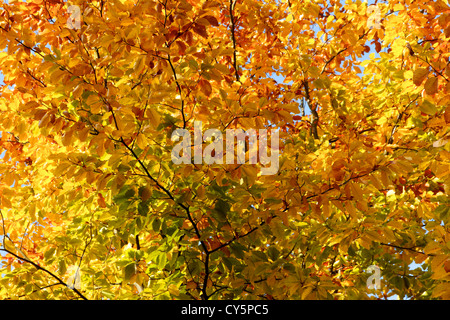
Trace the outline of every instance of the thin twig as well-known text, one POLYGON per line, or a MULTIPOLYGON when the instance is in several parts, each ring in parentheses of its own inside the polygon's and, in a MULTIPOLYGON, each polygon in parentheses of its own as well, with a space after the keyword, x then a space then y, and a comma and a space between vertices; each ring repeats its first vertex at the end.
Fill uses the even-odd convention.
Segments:
POLYGON ((238 71, 239 70, 237 62, 236 40, 235 33, 235 19, 233 11, 237 0, 230 0, 229 7, 230 16, 231 28, 231 34, 233 49, 233 64, 235 71, 235 73, 236 81, 240 82, 240 77, 238 71))

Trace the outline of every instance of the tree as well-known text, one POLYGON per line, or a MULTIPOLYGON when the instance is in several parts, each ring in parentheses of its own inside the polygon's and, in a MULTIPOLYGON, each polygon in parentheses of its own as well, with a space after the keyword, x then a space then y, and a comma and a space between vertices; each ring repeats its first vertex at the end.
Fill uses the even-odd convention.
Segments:
POLYGON ((450 7, 447 1, 391 1, 370 6, 361 1, 175 0, 144 1, 134 0, 81 1, 31 0, 26 2, 9 0, 0 10, 0 68, 5 84, 0 90, 0 145, 4 152, 0 165, 2 260, 0 295, 2 299, 356 299, 376 298, 450 299, 449 183, 450 175, 449 111, 450 95, 450 7), (202 163, 174 164, 170 155, 177 142, 171 139, 176 128, 193 132, 195 121, 201 121, 203 131, 210 129, 267 129, 279 131, 279 171, 263 176, 261 163, 202 163), (381 274, 380 288, 368 289, 369 271, 377 267, 381 274), (378 54, 362 59, 373 47, 378 54))

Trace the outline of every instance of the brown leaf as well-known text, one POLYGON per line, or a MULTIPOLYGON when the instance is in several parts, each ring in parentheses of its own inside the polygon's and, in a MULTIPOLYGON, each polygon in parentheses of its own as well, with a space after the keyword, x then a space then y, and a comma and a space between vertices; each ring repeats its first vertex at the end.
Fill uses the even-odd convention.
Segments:
POLYGON ((381 50, 381 45, 377 40, 375 43, 375 49, 378 54, 381 50))
POLYGON ((200 24, 195 23, 193 27, 194 32, 195 32, 204 38, 208 38, 208 33, 207 35, 206 27, 200 24))
POLYGON ((436 77, 432 77, 427 80, 424 86, 425 90, 428 95, 432 95, 437 93, 438 91, 438 78, 436 77))
POLYGON ((178 50, 179 55, 184 55, 187 47, 184 42, 180 41, 177 41, 175 42, 178 47, 179 47, 179 52, 178 50))
POLYGON ((212 87, 209 81, 203 79, 199 81, 200 88, 203 93, 207 96, 211 96, 210 95, 212 92, 212 87))
POLYGON ((413 76, 413 81, 416 86, 419 86, 425 79, 428 75, 429 72, 428 69, 424 68, 419 68, 415 70, 413 76))
POLYGON ((217 20, 214 16, 204 16, 203 18, 209 21, 209 23, 213 26, 218 26, 219 24, 217 20))
POLYGON ((448 26, 444 31, 444 33, 447 38, 450 37, 450 26, 448 26))

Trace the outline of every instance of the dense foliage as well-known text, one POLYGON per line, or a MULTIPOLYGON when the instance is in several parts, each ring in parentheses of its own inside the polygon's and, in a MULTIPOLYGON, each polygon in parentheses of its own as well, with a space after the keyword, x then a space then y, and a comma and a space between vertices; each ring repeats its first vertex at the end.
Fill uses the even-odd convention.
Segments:
POLYGON ((5 85, 0 87, 0 137, 1 260, 0 299, 363 299, 393 296, 416 299, 450 299, 450 248, 449 219, 450 149, 449 136, 450 108, 450 5, 443 0, 431 1, 396 0, 369 6, 363 1, 251 0, 107 0, 103 1, 9 0, 0 7, 0 71, 5 85), (203 129, 263 129, 278 130, 280 142, 279 169, 275 174, 261 175, 261 163, 174 164, 170 154, 177 142, 170 139, 175 129, 194 131, 194 121, 201 121, 203 129), (379 266, 382 278, 380 288, 367 289, 368 267, 379 266))

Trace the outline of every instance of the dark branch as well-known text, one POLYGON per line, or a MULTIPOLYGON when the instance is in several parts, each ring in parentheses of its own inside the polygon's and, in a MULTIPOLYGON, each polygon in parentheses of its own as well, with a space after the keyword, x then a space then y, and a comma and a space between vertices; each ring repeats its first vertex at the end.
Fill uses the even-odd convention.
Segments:
POLYGON ((230 0, 229 9, 230 14, 231 30, 231 34, 233 49, 233 64, 235 71, 235 73, 236 81, 240 82, 240 77, 238 72, 237 57, 236 45, 235 28, 235 19, 233 11, 237 0, 230 0))

